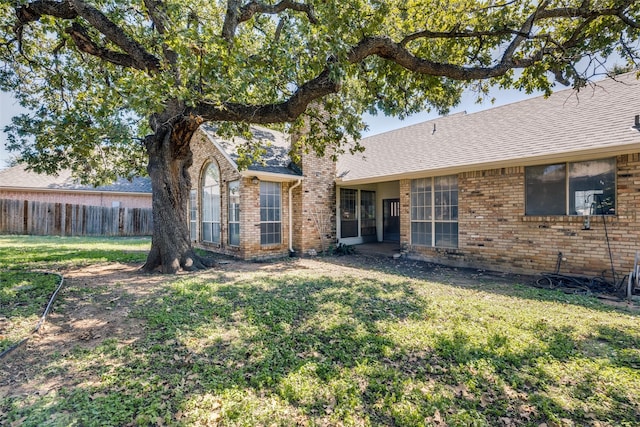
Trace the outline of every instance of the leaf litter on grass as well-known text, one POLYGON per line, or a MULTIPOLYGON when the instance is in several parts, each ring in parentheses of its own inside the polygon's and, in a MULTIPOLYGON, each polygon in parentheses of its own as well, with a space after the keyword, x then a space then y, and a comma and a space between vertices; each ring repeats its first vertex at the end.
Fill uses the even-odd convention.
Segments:
MULTIPOLYGON (((129 278, 118 277, 124 288, 141 287, 134 298, 124 296, 112 303, 131 306, 105 344, 66 354, 63 368, 53 369, 58 362, 49 364, 50 376, 91 373, 92 382, 72 383, 46 403, 48 413, 60 413, 82 425, 119 425, 134 422, 140 425, 257 425, 540 425, 562 425, 567 419, 576 424, 624 425, 637 419, 640 384, 638 374, 624 358, 640 345, 636 314, 611 309, 589 300, 515 286, 507 280, 484 279, 478 286, 462 275, 463 286, 453 286, 423 272, 379 271, 342 258, 337 265, 330 259, 300 260, 253 264, 234 261, 216 270, 157 281, 146 288, 131 269, 129 278), (124 339, 128 324, 141 329, 135 340, 124 339)), ((12 421, 25 416, 35 424, 45 400, 35 397, 19 409, 3 400, 12 421)), ((448 271, 446 282, 456 282, 456 272, 448 271)), ((103 294, 96 302, 116 297, 103 294)), ((88 273, 81 278, 91 284, 88 273)))

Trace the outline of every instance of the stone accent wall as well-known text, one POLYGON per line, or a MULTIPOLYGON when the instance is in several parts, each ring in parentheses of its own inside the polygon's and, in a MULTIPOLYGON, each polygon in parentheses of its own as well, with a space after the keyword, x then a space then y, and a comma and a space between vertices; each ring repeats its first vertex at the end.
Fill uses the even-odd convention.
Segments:
POLYGON ((151 208, 152 202, 152 198, 151 194, 134 194, 107 192, 85 192, 77 190, 66 192, 62 190, 34 191, 22 191, 0 190, 0 199, 21 200, 49 203, 57 203, 77 205, 108 207, 109 208, 113 207, 113 202, 118 202, 120 208, 151 208))
MULTIPOLYGON (((640 224, 637 213, 640 203, 640 154, 617 156, 617 183, 616 204, 617 216, 591 216, 591 228, 583 231, 583 217, 571 216, 525 216, 525 188, 524 167, 496 169, 462 173, 458 175, 459 200, 459 244, 457 249, 440 249, 410 246, 410 257, 459 266, 492 269, 520 273, 551 272, 556 270, 558 254, 562 252, 561 273, 583 275, 604 275, 608 280, 612 280, 609 245, 618 282, 632 269, 636 250, 640 250, 640 224)), ((410 217, 404 210, 409 208, 409 184, 401 181, 402 222, 401 241, 408 244, 410 237, 410 217)))

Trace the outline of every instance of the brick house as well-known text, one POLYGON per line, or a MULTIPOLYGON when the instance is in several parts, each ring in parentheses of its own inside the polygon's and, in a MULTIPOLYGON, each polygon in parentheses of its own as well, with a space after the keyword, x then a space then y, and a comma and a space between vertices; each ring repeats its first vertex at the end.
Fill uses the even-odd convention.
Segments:
POLYGON ((240 172, 237 164, 238 158, 237 151, 246 141, 240 137, 229 141, 217 137, 214 127, 206 124, 199 128, 192 140, 193 163, 189 170, 192 183, 190 198, 190 228, 192 241, 198 246, 213 251, 236 256, 245 259, 258 259, 284 256, 293 252, 308 253, 311 249, 319 251, 329 243, 335 242, 335 162, 328 156, 320 158, 313 154, 302 153, 298 164, 293 163, 289 154, 291 141, 281 133, 257 126, 251 128, 254 138, 266 149, 261 163, 255 163, 240 172))
POLYGON ((195 137, 192 177, 191 231, 193 240, 203 247, 249 259, 283 256, 292 250, 299 254, 322 250, 322 243, 360 244, 370 242, 395 242, 409 257, 451 265, 528 273, 555 270, 561 252, 563 273, 611 274, 611 264, 620 277, 632 267, 636 250, 640 250, 640 125, 636 117, 640 114, 640 83, 632 72, 582 89, 558 91, 548 98, 539 97, 471 114, 459 113, 363 139, 364 153, 339 155, 338 162, 304 153, 299 164, 292 164, 288 152, 291 143, 279 133, 256 127, 253 133, 268 143, 264 163, 239 172, 233 154, 241 140, 231 143, 218 139, 212 129, 204 126, 195 137))
POLYGON ((450 265, 529 273, 555 270, 561 252, 561 272, 594 275, 604 273, 611 279, 612 264, 620 280, 633 266, 636 251, 640 249, 640 84, 634 72, 598 82, 596 86, 583 88, 578 94, 572 90, 558 91, 548 98, 539 97, 472 114, 455 114, 367 138, 362 141, 364 153, 341 156, 337 164, 337 240, 346 244, 380 241, 396 242, 411 257, 450 265))

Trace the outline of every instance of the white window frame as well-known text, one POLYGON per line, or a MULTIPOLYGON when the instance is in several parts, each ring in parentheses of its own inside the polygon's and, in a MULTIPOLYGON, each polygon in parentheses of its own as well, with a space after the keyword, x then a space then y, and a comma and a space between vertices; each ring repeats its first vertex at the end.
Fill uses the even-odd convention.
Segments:
POLYGON ((240 246, 240 180, 229 181, 227 190, 228 200, 228 215, 227 219, 228 229, 228 244, 231 246, 240 246), (237 241, 232 241, 233 236, 237 236, 237 241), (237 229, 237 233, 231 231, 233 229, 237 229), (235 191, 235 195, 231 193, 235 191))
POLYGON ((267 246, 280 245, 282 242, 282 186, 280 182, 260 181, 260 242, 262 246, 267 246))
POLYGON ((411 181, 410 202, 411 244, 418 246, 455 249, 459 246, 458 185, 457 175, 447 175, 449 176, 432 177, 415 179, 411 181), (430 229, 430 242, 416 242, 414 238, 414 224, 427 224, 430 229), (442 244, 444 236, 450 236, 449 242, 453 240, 453 232, 448 233, 438 232, 438 227, 443 228, 447 227, 451 228, 455 227, 455 244, 442 244), (419 181, 423 181, 423 189, 428 185, 429 190, 419 193, 415 192, 414 185, 419 181), (445 180, 455 179, 455 185, 446 184, 446 188, 437 190, 439 185, 445 185, 445 180))
POLYGON ((189 208, 189 219, 190 237, 192 241, 197 241, 197 219, 198 214, 197 205, 197 201, 198 189, 190 189, 189 208))
POLYGON ((221 197, 220 170, 218 166, 215 162, 210 162, 204 170, 201 183, 201 192, 202 200, 200 212, 201 214, 201 230, 200 235, 202 241, 208 243, 219 244, 221 240, 221 197), (215 182, 211 185, 207 185, 207 173, 211 168, 215 168, 216 176, 211 176, 215 182), (211 236, 210 240, 205 239, 206 233, 206 227, 210 227, 211 236), (205 211, 208 207, 211 211, 205 211))

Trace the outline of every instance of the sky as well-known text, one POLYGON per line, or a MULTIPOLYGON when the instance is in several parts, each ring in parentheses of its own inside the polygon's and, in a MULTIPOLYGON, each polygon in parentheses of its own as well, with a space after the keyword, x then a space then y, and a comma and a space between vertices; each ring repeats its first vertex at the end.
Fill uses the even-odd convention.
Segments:
POLYGON ((11 118, 23 111, 12 96, 8 93, 4 92, 0 92, 0 169, 4 168, 11 155, 6 151, 5 146, 8 138, 4 132, 4 128, 11 123, 11 118))
MULTIPOLYGON (((460 105, 451 109, 450 114, 466 111, 468 113, 479 111, 515 102, 538 95, 528 95, 523 92, 515 90, 493 90, 489 96, 495 98, 493 104, 488 100, 480 104, 476 103, 474 94, 468 94, 464 96, 460 105)), ((413 115, 402 120, 394 117, 389 117, 382 114, 374 116, 365 116, 364 120, 369 125, 369 129, 363 134, 363 137, 374 135, 436 118, 438 114, 434 112, 429 113, 425 112, 413 115)), ((17 103, 10 93, 0 92, 0 169, 7 167, 8 162, 14 153, 8 153, 5 147, 7 140, 7 136, 4 130, 5 126, 10 125, 12 117, 24 111, 17 103)))

